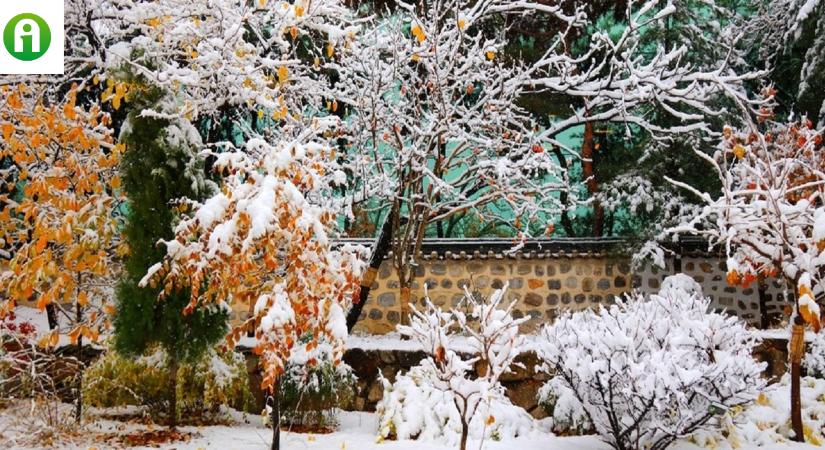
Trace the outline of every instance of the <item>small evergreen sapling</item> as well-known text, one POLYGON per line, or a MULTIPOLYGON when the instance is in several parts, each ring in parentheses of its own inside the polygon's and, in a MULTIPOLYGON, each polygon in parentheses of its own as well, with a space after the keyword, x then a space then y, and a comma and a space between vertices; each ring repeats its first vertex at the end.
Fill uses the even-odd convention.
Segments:
POLYGON ((159 288, 138 286, 139 282, 153 263, 163 258, 164 248, 157 246, 158 240, 169 239, 174 235, 173 226, 177 220, 174 201, 182 197, 199 198, 206 193, 201 167, 195 150, 201 145, 196 131, 186 122, 144 117, 134 111, 129 117, 120 141, 131 151, 124 159, 120 169, 128 202, 124 232, 130 251, 125 260, 126 276, 117 287, 118 304, 115 319, 115 348, 123 354, 138 357, 157 343, 168 357, 165 366, 168 371, 168 413, 170 426, 175 427, 177 418, 177 404, 176 389, 177 371, 182 363, 194 363, 223 338, 227 329, 228 311, 216 305, 209 308, 201 308, 184 316, 183 311, 188 304, 190 295, 185 289, 169 292, 162 301, 158 301, 159 288))

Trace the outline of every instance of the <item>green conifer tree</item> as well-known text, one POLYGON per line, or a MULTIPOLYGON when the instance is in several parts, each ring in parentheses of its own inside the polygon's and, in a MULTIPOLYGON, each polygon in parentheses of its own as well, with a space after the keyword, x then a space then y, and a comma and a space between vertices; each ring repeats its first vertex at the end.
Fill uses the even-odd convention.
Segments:
MULTIPOLYGON (((177 421, 177 371, 181 363, 193 362, 201 357, 225 335, 228 327, 228 311, 219 307, 199 308, 188 314, 183 313, 190 299, 190 293, 183 289, 158 301, 160 288, 140 287, 139 283, 152 265, 161 261, 166 251, 157 241, 172 239, 176 214, 173 201, 183 197, 191 199, 202 198, 206 192, 202 163, 196 158, 196 149, 191 147, 193 136, 197 134, 190 124, 141 116, 142 107, 135 107, 129 116, 121 134, 121 140, 127 147, 120 170, 128 203, 124 235, 131 251, 125 260, 126 275, 117 288, 118 307, 115 318, 115 349, 122 354, 138 356, 154 345, 159 345, 166 353, 169 372, 169 425, 175 428, 177 421)), ((140 102, 151 101, 151 95, 147 95, 140 102)))

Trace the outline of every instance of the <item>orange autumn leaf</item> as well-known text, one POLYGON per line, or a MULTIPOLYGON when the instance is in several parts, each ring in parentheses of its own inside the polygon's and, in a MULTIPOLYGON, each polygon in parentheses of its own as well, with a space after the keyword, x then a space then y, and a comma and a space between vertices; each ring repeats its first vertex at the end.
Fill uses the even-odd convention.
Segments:
MULTIPOLYGON (((95 106, 90 108, 77 105, 75 87, 49 106, 42 103, 42 95, 22 85, 0 89, 0 104, 7 106, 0 114, 0 156, 7 157, 18 167, 17 177, 22 186, 15 204, 0 208, 0 245, 19 249, 8 262, 11 276, 0 278, 0 292, 7 293, 0 300, 0 311, 15 303, 32 301, 41 310, 54 303, 76 304, 85 310, 93 304, 88 288, 101 282, 99 278, 116 274, 118 267, 113 260, 119 241, 118 219, 113 212, 120 200, 109 189, 111 179, 116 175, 123 148, 116 144, 113 131, 107 128, 108 115, 95 106)), ((93 339, 97 338, 99 321, 106 320, 98 314, 82 312, 79 319, 72 313, 69 329, 93 339)), ((38 342, 44 346, 56 345, 61 334, 53 331, 38 342)))
POLYGON ((59 333, 55 330, 50 333, 48 342, 50 347, 55 347, 58 345, 59 341, 59 333))
POLYGON ((14 131, 14 127, 12 124, 8 123, 4 123, 1 128, 2 128, 2 133, 4 140, 8 141, 11 137, 14 131))
POLYGON ((72 345, 77 345, 80 336, 82 331, 80 326, 73 328, 69 333, 68 336, 72 345))
POLYGON ((802 304, 799 309, 800 314, 807 324, 808 323, 813 328, 815 332, 819 332, 821 326, 820 321, 818 316, 811 311, 807 304, 802 304))
POLYGON ((77 299, 78 305, 81 307, 86 307, 88 303, 88 296, 87 292, 83 291, 78 294, 77 299))
POLYGON ((35 250, 38 254, 42 253, 48 243, 48 239, 46 235, 41 235, 37 241, 35 246, 35 250))

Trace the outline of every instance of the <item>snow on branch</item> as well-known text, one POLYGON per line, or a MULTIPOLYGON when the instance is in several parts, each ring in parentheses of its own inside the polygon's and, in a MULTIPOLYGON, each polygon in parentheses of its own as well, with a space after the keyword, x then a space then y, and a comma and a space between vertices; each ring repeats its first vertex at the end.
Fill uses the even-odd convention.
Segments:
POLYGON ((525 349, 525 337, 518 332, 518 328, 527 318, 514 319, 511 314, 513 303, 508 308, 502 305, 507 286, 484 299, 466 289, 462 305, 445 312, 426 299, 424 311, 414 310, 409 326, 399 326, 398 330, 404 335, 420 343, 429 356, 406 374, 398 376, 394 384, 383 378, 385 394, 376 408, 381 416, 379 433, 381 438, 440 440, 464 449, 468 439, 484 440, 495 436, 502 438, 523 435, 533 428, 532 418, 522 409, 511 404, 504 394, 504 389, 499 380, 502 375, 511 371, 516 359, 525 349), (456 345, 456 337, 461 337, 465 347, 460 350, 456 345), (473 350, 470 355, 460 353, 467 346, 473 350))
POLYGON ((764 364, 755 362, 751 353, 756 343, 741 320, 723 313, 710 312, 710 299, 703 296, 697 283, 685 275, 675 275, 665 280, 659 293, 647 299, 640 294, 634 294, 610 307, 565 314, 542 330, 543 341, 538 350, 543 369, 555 375, 541 391, 542 399, 566 405, 559 412, 582 411, 604 440, 617 450, 641 448, 663 450, 676 440, 698 430, 714 428, 721 414, 734 407, 755 400, 765 383, 761 376, 764 364))
POLYGON ((825 274, 825 210, 823 204, 825 189, 825 160, 822 155, 823 130, 816 130, 809 119, 787 124, 766 123, 763 130, 754 125, 749 129, 735 130, 729 127, 725 129, 723 138, 713 155, 707 155, 699 149, 694 150, 711 165, 721 184, 721 195, 705 193, 677 180, 669 180, 675 185, 692 191, 704 202, 702 212, 690 220, 665 231, 672 235, 686 233, 702 235, 713 246, 724 249, 727 255, 728 279, 729 284, 746 286, 760 278, 779 276, 785 280, 798 302, 797 312, 815 329, 819 329, 819 308, 815 300, 824 294, 822 281, 825 274))
POLYGON ((337 178, 333 151, 322 135, 336 124, 333 120, 318 120, 314 127, 304 130, 297 139, 269 144, 261 140, 248 142, 261 156, 260 160, 243 153, 219 155, 215 168, 226 173, 221 191, 201 204, 190 203, 194 210, 177 225, 175 239, 166 242, 167 256, 161 266, 156 268, 144 279, 143 284, 163 284, 165 294, 184 285, 191 290, 190 310, 202 304, 244 302, 254 304, 254 314, 228 337, 230 344, 237 343, 243 331, 254 330, 265 370, 264 387, 270 387, 277 376, 281 374, 294 346, 310 337, 303 350, 311 351, 322 339, 331 346, 334 361, 340 359, 347 334, 344 315, 357 284, 362 265, 360 248, 348 245, 332 248, 332 237, 336 216, 331 190, 337 178))

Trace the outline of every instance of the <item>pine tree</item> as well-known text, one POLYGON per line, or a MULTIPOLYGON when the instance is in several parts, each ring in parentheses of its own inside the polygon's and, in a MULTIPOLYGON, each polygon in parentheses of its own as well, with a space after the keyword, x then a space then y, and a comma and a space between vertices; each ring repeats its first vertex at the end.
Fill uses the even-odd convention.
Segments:
POLYGON ((173 226, 176 220, 175 200, 184 197, 196 200, 205 194, 205 186, 202 178, 197 175, 204 171, 189 145, 195 130, 173 121, 140 116, 141 108, 135 108, 120 138, 131 154, 124 157, 120 170, 128 203, 127 219, 124 232, 130 251, 125 263, 126 275, 117 289, 118 305, 115 321, 115 349, 126 355, 140 355, 151 346, 158 345, 166 352, 169 372, 169 424, 175 428, 177 416, 176 380, 179 364, 196 360, 225 335, 227 330, 228 311, 222 307, 200 308, 185 314, 184 310, 190 299, 190 293, 185 290, 173 292, 158 301, 160 288, 139 287, 139 283, 152 265, 163 258, 166 249, 157 247, 157 241, 174 237, 173 226))

